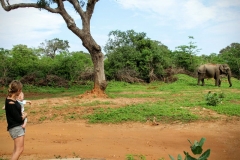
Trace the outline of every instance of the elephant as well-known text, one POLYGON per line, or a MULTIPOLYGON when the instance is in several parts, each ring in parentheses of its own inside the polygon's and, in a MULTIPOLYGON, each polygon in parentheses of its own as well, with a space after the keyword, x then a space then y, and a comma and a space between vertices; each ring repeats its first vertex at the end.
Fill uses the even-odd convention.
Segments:
POLYGON ((198 85, 200 85, 200 81, 202 82, 202 86, 204 86, 204 79, 207 78, 214 78, 215 80, 215 86, 219 86, 219 88, 221 84, 220 75, 226 75, 228 77, 229 87, 233 86, 232 85, 231 80, 231 71, 230 67, 226 64, 204 64, 199 67, 197 73, 198 71, 198 85))

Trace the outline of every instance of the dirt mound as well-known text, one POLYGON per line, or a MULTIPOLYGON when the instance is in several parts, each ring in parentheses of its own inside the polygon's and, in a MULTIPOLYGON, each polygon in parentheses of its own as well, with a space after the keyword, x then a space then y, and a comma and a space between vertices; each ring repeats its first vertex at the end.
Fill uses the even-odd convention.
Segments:
POLYGON ((100 92, 89 91, 85 92, 84 94, 82 94, 79 96, 77 97, 84 99, 100 98, 104 98, 102 99, 107 98, 108 98, 107 94, 100 92))

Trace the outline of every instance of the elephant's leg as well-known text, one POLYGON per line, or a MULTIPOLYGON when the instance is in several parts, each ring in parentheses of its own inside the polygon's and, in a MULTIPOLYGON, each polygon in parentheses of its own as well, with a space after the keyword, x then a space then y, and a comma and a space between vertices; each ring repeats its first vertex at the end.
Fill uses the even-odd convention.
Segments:
POLYGON ((205 85, 204 80, 204 78, 201 79, 202 83, 202 87, 203 86, 205 85))
POLYGON ((198 73, 198 85, 200 85, 200 80, 202 83, 202 87, 204 84, 204 74, 200 73, 198 73))
POLYGON ((219 83, 218 85, 220 88, 221 84, 221 80, 219 78, 219 83))
POLYGON ((215 78, 215 86, 218 86, 218 83, 219 79, 215 78))
POLYGON ((220 78, 220 74, 218 73, 216 73, 215 78, 215 86, 219 86, 220 87, 221 82, 220 78))
POLYGON ((198 83, 196 84, 200 85, 200 81, 201 81, 200 77, 198 77, 198 83))

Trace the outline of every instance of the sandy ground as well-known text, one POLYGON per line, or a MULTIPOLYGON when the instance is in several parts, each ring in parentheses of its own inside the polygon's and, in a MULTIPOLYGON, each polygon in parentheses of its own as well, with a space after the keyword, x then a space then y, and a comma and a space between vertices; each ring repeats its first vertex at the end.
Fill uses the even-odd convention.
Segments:
MULTIPOLYGON (((66 123, 62 122, 48 122, 40 124, 28 124, 25 139, 25 149, 20 159, 23 160, 33 159, 33 160, 62 157, 99 158, 103 158, 108 160, 125 159, 128 154, 144 155, 147 160, 156 160, 161 158, 170 159, 168 156, 170 154, 175 157, 179 154, 183 155, 183 150, 187 151, 191 153, 187 139, 192 141, 199 140, 203 137, 207 139, 203 148, 205 150, 211 148, 211 154, 209 160, 239 160, 240 154, 240 121, 224 121, 182 124, 161 124, 154 126, 148 124, 132 123, 128 123, 115 125, 89 124, 83 121, 76 121, 66 123)), ((0 157, 4 157, 9 158, 13 149, 13 141, 6 130, 6 123, 1 121, 0 126, 0 157)))

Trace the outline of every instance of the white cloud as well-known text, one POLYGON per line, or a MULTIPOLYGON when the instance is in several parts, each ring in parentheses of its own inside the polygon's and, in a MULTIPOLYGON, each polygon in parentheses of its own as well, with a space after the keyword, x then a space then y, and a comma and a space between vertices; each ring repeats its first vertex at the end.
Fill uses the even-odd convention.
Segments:
MULTIPOLYGON (((41 11, 34 9, 25 9, 19 10, 21 9, 13 11, 6 13, 2 13, 6 11, 0 10, 0 14, 5 16, 0 19, 5 23, 2 23, 0 27, 0 31, 3 33, 7 33, 9 31, 3 31, 3 29, 6 29, 12 32, 12 34, 24 34, 24 32, 29 31, 30 31, 30 33, 40 32, 40 30, 48 30, 51 32, 58 32, 60 26, 63 22, 58 15, 49 14, 43 11, 41 11)), ((27 38, 28 36, 32 36, 32 33, 28 35, 21 38, 27 38)))
POLYGON ((231 7, 239 7, 240 5, 240 1, 238 0, 215 0, 214 2, 217 6, 222 8, 231 7))
POLYGON ((183 23, 180 24, 181 27, 186 28, 193 28, 195 27, 203 24, 210 20, 213 20, 216 15, 216 14, 213 8, 211 7, 207 7, 205 6, 197 0, 190 0, 192 1, 187 1, 186 3, 182 5, 182 11, 180 15, 180 19, 181 19, 183 23))
POLYGON ((149 0, 148 1, 144 0, 118 0, 118 3, 125 8, 145 12, 147 16, 152 17, 152 15, 155 15, 155 18, 162 24, 174 26, 179 29, 191 29, 197 27, 205 26, 207 22, 219 22, 231 19, 235 19, 239 16, 239 12, 233 12, 231 7, 240 7, 240 0, 228 0, 230 1, 222 0, 208 0, 208 6, 201 0, 188 0, 184 1, 174 0, 163 1, 149 0))
MULTIPOLYGON (((21 9, 23 8, 13 10, 9 12, 4 11, 2 7, 0 7, 0 19, 1 23, 0 28, 0 47, 8 44, 8 48, 13 46, 12 45, 21 44, 27 43, 29 47, 35 46, 36 47, 42 42, 52 36, 58 34, 62 31, 61 27, 66 27, 65 21, 63 19, 59 14, 50 13, 44 10, 40 10, 35 8, 27 8, 21 9), (10 47, 9 44, 12 44, 10 47)), ((80 18, 75 15, 77 15, 75 11, 70 8, 67 9, 70 10, 70 16, 71 14, 76 21, 80 18)), ((31 2, 24 0, 25 1, 18 0, 11 0, 10 3, 13 4, 18 3, 22 3, 31 2)))
MULTIPOLYGON (((33 44, 36 45, 34 42, 41 40, 42 42, 47 37, 57 33, 60 32, 60 28, 63 23, 63 20, 58 16, 53 14, 49 14, 46 12, 40 11, 36 9, 20 9, 6 13, 1 8, 0 10, 1 18, 1 22, 5 22, 0 24, 0 42, 4 44, 5 43, 19 44, 23 44, 20 42, 28 41, 33 44)), ((12 46, 7 46, 10 47, 12 46)))

